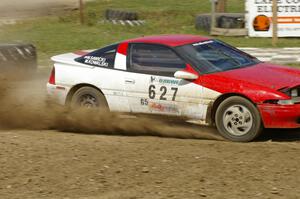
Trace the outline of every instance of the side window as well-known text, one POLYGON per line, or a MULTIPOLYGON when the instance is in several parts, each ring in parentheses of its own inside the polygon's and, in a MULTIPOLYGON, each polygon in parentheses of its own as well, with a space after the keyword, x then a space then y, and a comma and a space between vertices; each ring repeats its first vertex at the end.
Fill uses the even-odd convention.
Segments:
POLYGON ((159 45, 151 44, 131 44, 130 49, 130 70, 140 72, 155 74, 172 74, 177 71, 185 68, 185 62, 179 57, 177 55, 174 51, 167 47, 159 45))
POLYGON ((118 45, 112 45, 107 47, 91 52, 79 58, 75 59, 75 61, 85 64, 101 67, 113 68, 114 67, 115 57, 118 45))

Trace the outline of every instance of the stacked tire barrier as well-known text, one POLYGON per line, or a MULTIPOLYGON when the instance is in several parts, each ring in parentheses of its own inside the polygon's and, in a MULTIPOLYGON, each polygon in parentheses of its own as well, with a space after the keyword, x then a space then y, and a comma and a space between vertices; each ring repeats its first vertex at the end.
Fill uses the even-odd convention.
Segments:
MULTIPOLYGON (((245 26, 245 18, 244 13, 216 13, 216 26, 219 28, 225 28, 229 29, 240 28, 244 28, 245 26)), ((208 31, 210 31, 211 25, 211 14, 201 14, 196 17, 195 24, 196 29, 208 31)))
POLYGON ((135 12, 124 11, 116 10, 107 9, 105 13, 105 16, 106 20, 130 20, 128 21, 138 20, 138 14, 135 12))
POLYGON ((206 32, 210 31, 211 25, 211 15, 209 14, 201 14, 197 16, 195 21, 195 25, 196 29, 203 30, 208 31, 206 32))
POLYGON ((217 27, 222 28, 232 29, 239 28, 244 28, 245 26, 245 18, 241 16, 220 16, 217 21, 217 27))
POLYGON ((133 26, 139 26, 145 24, 145 21, 143 20, 139 20, 139 17, 137 12, 125 11, 119 10, 115 10, 107 9, 105 12, 105 19, 107 19, 103 22, 108 22, 114 24, 126 25, 133 26))
POLYGON ((0 70, 1 72, 10 71, 33 71, 37 69, 37 56, 36 49, 33 45, 29 44, 0 44, 0 70))

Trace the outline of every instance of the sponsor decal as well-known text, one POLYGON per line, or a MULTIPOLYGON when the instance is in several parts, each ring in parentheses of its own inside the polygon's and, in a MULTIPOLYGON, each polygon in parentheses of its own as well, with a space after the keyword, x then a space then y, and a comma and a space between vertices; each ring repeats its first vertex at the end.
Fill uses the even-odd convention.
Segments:
POLYGON ((165 104, 153 102, 149 102, 148 106, 150 109, 150 110, 162 112, 175 113, 179 113, 179 111, 177 107, 175 106, 177 105, 169 104, 165 104))
POLYGON ((140 100, 140 104, 143 106, 147 107, 148 106, 150 110, 155 111, 171 113, 179 113, 179 111, 176 105, 172 104, 169 104, 157 102, 149 102, 149 99, 145 98, 141 98, 140 100))
POLYGON ((192 44, 194 46, 198 46, 208 44, 215 42, 211 40, 208 41, 200 42, 192 44))
POLYGON ((175 106, 177 105, 171 104, 165 104, 153 102, 149 102, 148 107, 149 105, 150 110, 162 112, 173 113, 179 113, 179 111, 177 107, 175 106))
POLYGON ((167 78, 165 78, 152 76, 150 78, 150 83, 166 84, 169 85, 178 85, 180 81, 180 80, 173 79, 167 78))
POLYGON ((92 65, 104 67, 108 67, 108 63, 106 62, 106 58, 100 57, 90 56, 86 56, 85 55, 84 60, 85 58, 84 63, 92 65))

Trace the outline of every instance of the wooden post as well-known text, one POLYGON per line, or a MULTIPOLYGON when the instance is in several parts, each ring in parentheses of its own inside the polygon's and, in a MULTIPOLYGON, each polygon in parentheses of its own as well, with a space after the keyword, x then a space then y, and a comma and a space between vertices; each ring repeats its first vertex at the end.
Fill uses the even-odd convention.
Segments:
POLYGON ((278 38, 278 18, 277 9, 278 5, 277 4, 277 0, 273 0, 272 7, 273 9, 272 10, 273 14, 272 19, 272 25, 273 29, 272 36, 272 44, 274 47, 277 46, 278 38))
POLYGON ((82 26, 84 23, 84 5, 83 0, 79 0, 79 4, 80 18, 80 22, 82 26))
POLYGON ((216 0, 211 0, 211 32, 216 26, 216 17, 215 10, 216 12, 215 8, 216 4, 216 0))
POLYGON ((218 0, 217 7, 216 6, 216 11, 219 13, 225 13, 226 11, 227 0, 218 0))

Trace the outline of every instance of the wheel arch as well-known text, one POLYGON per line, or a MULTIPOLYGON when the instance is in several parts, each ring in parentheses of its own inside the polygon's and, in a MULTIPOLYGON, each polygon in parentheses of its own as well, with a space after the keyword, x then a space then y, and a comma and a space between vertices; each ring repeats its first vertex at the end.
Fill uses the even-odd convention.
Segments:
POLYGON ((257 105, 248 97, 242 94, 238 93, 227 93, 225 94, 224 94, 220 96, 213 102, 209 105, 209 114, 210 112, 208 119, 210 124, 215 124, 215 118, 216 112, 220 104, 226 99, 230 97, 237 96, 242 97, 248 100, 255 106, 257 105))
POLYGON ((68 93, 66 99, 65 104, 68 105, 70 104, 72 97, 78 89, 82 88, 83 87, 90 87, 94 88, 100 92, 104 97, 106 101, 107 104, 106 96, 105 98, 105 96, 101 89, 100 89, 97 87, 93 85, 85 83, 80 83, 82 84, 78 84, 72 87, 68 93))

